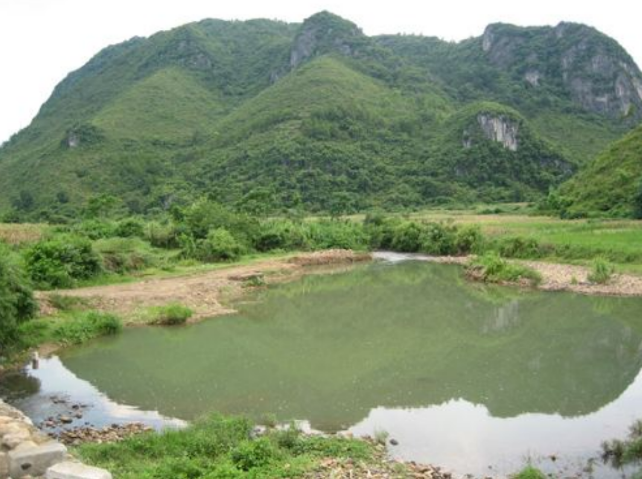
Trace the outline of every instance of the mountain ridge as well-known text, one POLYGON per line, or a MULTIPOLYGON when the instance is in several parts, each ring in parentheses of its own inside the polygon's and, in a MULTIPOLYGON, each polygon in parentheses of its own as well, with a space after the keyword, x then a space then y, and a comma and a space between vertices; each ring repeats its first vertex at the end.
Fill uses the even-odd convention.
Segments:
POLYGON ((141 213, 168 206, 167 196, 180 203, 205 193, 236 204, 258 187, 270 191, 270 209, 301 207, 313 211, 327 210, 331 195, 345 195, 348 210, 376 207, 411 207, 451 201, 495 201, 536 199, 570 175, 642 119, 642 75, 634 61, 615 41, 589 27, 565 23, 552 27, 517 27, 504 24, 490 24, 482 36, 451 44, 432 37, 392 35, 367 37, 354 23, 325 11, 296 24, 268 20, 232 21, 208 19, 107 47, 79 69, 69 74, 55 89, 34 120, 0 149, 0 209, 30 217, 53 217, 74 214, 92 195, 107 194, 119 196, 131 211, 141 213), (510 111, 520 126, 512 148, 502 148, 497 136, 510 126, 506 116, 488 116, 464 125, 455 121, 457 113, 489 101, 499 113, 510 111), (464 136, 472 124, 478 137, 474 146, 464 136), (465 163, 467 175, 457 174, 458 167, 465 163))

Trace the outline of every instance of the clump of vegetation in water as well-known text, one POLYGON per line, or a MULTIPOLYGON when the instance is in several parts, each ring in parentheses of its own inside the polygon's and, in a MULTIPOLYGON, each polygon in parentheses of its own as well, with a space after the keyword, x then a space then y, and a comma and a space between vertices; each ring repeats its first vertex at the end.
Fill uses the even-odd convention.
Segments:
POLYGON ((154 308, 153 313, 153 318, 151 322, 158 325, 178 325, 185 324, 188 319, 193 316, 193 312, 190 308, 178 303, 174 303, 162 307, 154 308))
POLYGON ((324 457, 350 458, 356 461, 371 461, 375 450, 371 444, 359 440, 333 437, 314 437, 303 435, 298 429, 290 427, 284 430, 268 430, 263 436, 255 437, 253 424, 245 418, 228 418, 216 415, 201 420, 182 430, 167 430, 161 433, 150 433, 131 437, 121 442, 108 444, 85 444, 77 450, 85 462, 110 469, 115 476, 125 479, 148 477, 200 477, 204 478, 277 477, 296 477, 313 470, 324 457))
POLYGON ((611 278, 614 272, 614 268, 605 260, 602 258, 598 258, 594 260, 590 274, 588 276, 588 280, 593 283, 604 284, 608 282, 611 278))
MULTIPOLYGON (((624 440, 614 440, 606 442, 602 445, 603 450, 602 457, 605 462, 609 463, 616 468, 620 468, 627 465, 642 466, 642 420, 638 420, 631 426, 628 438, 624 440)), ((642 470, 640 470, 637 477, 642 474, 642 470)))
POLYGON ((520 471, 520 472, 513 476, 512 475, 513 479, 546 479, 546 475, 538 469, 530 465, 525 468, 520 471))
POLYGON ((494 283, 516 283, 525 281, 533 285, 537 285, 541 282, 542 278, 538 272, 531 268, 521 265, 510 263, 494 252, 490 252, 472 261, 467 267, 467 275, 473 279, 494 283))

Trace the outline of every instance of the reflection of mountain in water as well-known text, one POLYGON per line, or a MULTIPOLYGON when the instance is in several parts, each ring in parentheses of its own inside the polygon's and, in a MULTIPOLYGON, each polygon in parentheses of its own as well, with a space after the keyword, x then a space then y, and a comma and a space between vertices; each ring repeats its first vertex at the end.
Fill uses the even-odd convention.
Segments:
POLYGON ((69 353, 64 363, 81 377, 89 380, 115 400, 187 419, 207 411, 258 414, 272 412, 283 418, 310 418, 313 428, 334 429, 357 423, 374 407, 423 407, 458 398, 485 405, 493 416, 507 417, 529 412, 558 413, 564 416, 585 415, 616 399, 631 383, 642 366, 642 318, 638 318, 642 302, 636 299, 594 298, 564 294, 525 293, 505 288, 490 288, 464 283, 457 267, 419 263, 406 263, 394 266, 372 265, 344 274, 311 277, 258 294, 261 301, 245 304, 240 314, 181 329, 145 329, 129 331, 118 338, 101 341, 69 353))

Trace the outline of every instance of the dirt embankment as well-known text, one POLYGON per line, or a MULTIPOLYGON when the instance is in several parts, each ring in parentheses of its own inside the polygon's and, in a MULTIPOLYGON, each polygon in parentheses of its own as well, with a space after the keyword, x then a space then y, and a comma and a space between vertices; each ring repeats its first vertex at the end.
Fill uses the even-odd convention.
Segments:
POLYGON ((238 297, 248 285, 266 283, 270 284, 289 280, 310 272, 309 266, 337 266, 370 260, 372 255, 346 250, 329 250, 319 252, 302 254, 286 259, 269 259, 246 265, 234 266, 209 272, 162 278, 158 278, 132 283, 43 292, 37 294, 43 314, 50 314, 55 311, 47 299, 53 294, 80 298, 86 301, 91 308, 120 315, 128 323, 135 323, 141 312, 152 307, 162 306, 172 303, 180 303, 195 311, 190 321, 196 321, 215 316, 235 312, 223 304, 223 299, 228 300, 238 297))

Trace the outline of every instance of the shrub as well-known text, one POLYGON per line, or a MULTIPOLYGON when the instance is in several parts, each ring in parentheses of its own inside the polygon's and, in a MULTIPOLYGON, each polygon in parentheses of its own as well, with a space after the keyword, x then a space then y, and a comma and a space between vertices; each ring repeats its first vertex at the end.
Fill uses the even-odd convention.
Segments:
POLYGON ((611 278, 614 272, 614 268, 605 260, 602 258, 596 258, 593 263, 591 271, 587 277, 590 282, 600 284, 604 284, 608 282, 611 278))
POLYGON ((514 476, 513 475, 513 479, 546 479, 546 475, 538 469, 532 466, 528 466, 514 476))
POLYGON ((189 318, 193 316, 193 311, 189 308, 183 305, 176 303, 157 308, 153 312, 154 317, 152 323, 160 325, 177 325, 184 324, 189 318))
POLYGON ((94 244, 94 249, 102 258, 102 265, 108 271, 121 274, 133 271, 137 271, 152 266, 154 261, 147 244, 139 238, 110 238, 96 241, 94 244))
POLYGON ((422 226, 421 242, 420 251, 432 255, 451 255, 457 253, 456 242, 456 228, 453 226, 447 226, 440 223, 427 223, 422 226))
POLYGON ((70 319, 65 320, 55 325, 51 336, 57 341, 66 344, 80 344, 88 340, 101 336, 117 334, 122 330, 122 322, 117 316, 110 314, 91 311, 90 312, 78 313, 70 319))
POLYGON ((182 222, 185 226, 187 233, 192 235, 196 239, 206 239, 211 230, 224 229, 230 232, 241 242, 249 245, 254 243, 260 228, 258 220, 250 215, 237 213, 232 211, 220 204, 206 199, 202 199, 189 206, 183 213, 182 222))
POLYGON ((479 227, 475 226, 465 226, 457 229, 455 236, 454 243, 456 254, 462 255, 467 254, 480 252, 483 248, 484 239, 479 227))
POLYGON ((100 256, 93 251, 91 243, 88 239, 75 236, 62 235, 38 243, 26 250, 25 255, 27 270, 33 281, 38 287, 47 289, 73 287, 77 280, 89 279, 99 275, 102 271, 100 256))
POLYGON ((520 258, 524 259, 529 258, 538 258, 542 256, 541 248, 537 240, 531 238, 513 237, 501 240, 499 244, 499 252, 501 256, 511 258, 520 258))
POLYGON ((32 317, 37 309, 30 283, 16 256, 6 247, 0 243, 0 354, 4 347, 10 346, 16 341, 16 332, 19 325, 32 317))
POLYGON ((230 232, 222 228, 211 230, 205 239, 196 241, 194 245, 186 245, 184 251, 188 257, 193 257, 198 260, 206 262, 227 261, 233 261, 239 259, 245 251, 245 249, 230 232))
POLYGON ((116 226, 114 231, 114 235, 121 238, 144 237, 144 227, 143 223, 139 220, 135 218, 129 218, 119 222, 116 226))
POLYGON ((90 239, 95 240, 103 238, 107 238, 116 236, 117 225, 112 222, 96 219, 89 219, 76 224, 71 229, 73 233, 79 236, 85 236, 90 239))
POLYGON ((237 467, 245 471, 250 471, 251 469, 263 467, 280 458, 282 454, 269 438, 264 437, 254 440, 249 440, 241 442, 232 452, 231 456, 233 461, 237 467))
POLYGON ((310 245, 314 249, 324 249, 335 248, 359 250, 367 249, 369 242, 368 236, 361 225, 351 221, 334 219, 336 220, 323 220, 306 223, 309 230, 310 245))
POLYGON ((169 249, 180 247, 180 242, 179 240, 181 233, 180 229, 173 224, 169 223, 167 224, 163 224, 155 222, 149 222, 144 229, 144 237, 153 247, 169 249))
POLYGON ((407 222, 396 225, 393 230, 392 235, 392 239, 389 246, 395 251, 412 253, 417 252, 421 249, 423 240, 423 228, 418 223, 412 222, 407 222))
POLYGON ((499 283, 504 282, 518 282, 522 280, 526 280, 532 284, 538 284, 542 279, 540 274, 531 268, 510 263, 501 258, 497 253, 491 252, 476 259, 469 264, 467 268, 467 274, 470 278, 487 282, 499 283))
POLYGON ((310 241, 308 237, 308 230, 305 225, 286 220, 272 220, 262 224, 254 245, 257 250, 263 252, 280 249, 283 250, 305 250, 310 249, 310 241))

